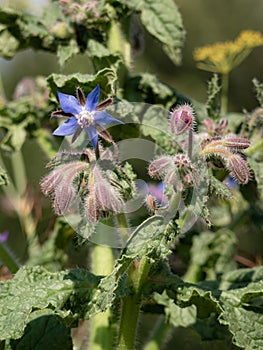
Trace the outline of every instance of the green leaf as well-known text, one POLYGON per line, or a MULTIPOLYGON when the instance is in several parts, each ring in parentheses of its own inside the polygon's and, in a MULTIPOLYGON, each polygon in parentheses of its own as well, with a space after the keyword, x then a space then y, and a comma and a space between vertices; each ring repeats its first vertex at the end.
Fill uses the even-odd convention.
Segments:
POLYGON ((231 306, 226 306, 224 312, 222 319, 220 319, 223 324, 228 325, 230 330, 233 334, 234 343, 238 346, 247 350, 261 350, 263 347, 262 324, 263 324, 263 314, 254 312, 243 308, 235 308, 231 306))
POLYGON ((209 174, 209 178, 210 192, 212 193, 214 192, 217 196, 222 198, 224 199, 228 199, 233 198, 233 195, 231 191, 228 186, 223 183, 214 176, 211 174, 209 174))
POLYGON ((165 238, 165 233, 166 225, 164 224, 164 220, 162 216, 155 215, 146 220, 133 232, 128 241, 124 250, 124 255, 130 258, 135 259, 136 257, 141 258, 152 255, 152 253, 157 251, 161 254, 156 254, 156 258, 160 259, 163 253, 165 258, 169 252, 168 244, 162 244, 162 242, 165 238))
POLYGON ((148 32, 160 42, 165 52, 169 57, 175 64, 180 64, 181 60, 181 48, 182 48, 185 36, 185 32, 183 27, 182 20, 181 16, 176 5, 173 0, 165 0, 161 1, 157 0, 145 0, 140 2, 138 6, 141 11, 141 15, 140 16, 142 23, 148 32))
POLYGON ((221 280, 220 289, 226 290, 233 289, 244 288, 255 283, 256 283, 257 286, 257 283, 263 280, 263 267, 262 266, 248 269, 246 268, 228 272, 223 275, 221 280))
POLYGON ((157 0, 119 0, 119 3, 128 7, 132 11, 139 13, 142 24, 149 33, 162 45, 163 49, 170 59, 176 64, 180 64, 181 60, 181 51, 185 37, 185 32, 183 26, 182 19, 177 7, 173 0, 165 0, 161 1, 157 0))
POLYGON ((11 344, 12 349, 22 350, 23 349, 30 349, 39 350, 44 349, 48 346, 51 350, 69 350, 73 349, 72 339, 70 333, 70 328, 65 325, 59 318, 60 317, 55 316, 53 310, 49 309, 39 310, 33 312, 30 317, 30 320, 25 329, 24 335, 20 339, 16 340, 11 340, 10 344, 11 344))
POLYGON ((177 96, 175 89, 174 89, 168 85, 163 83, 155 76, 149 73, 143 73, 130 79, 129 84, 125 93, 125 98, 127 94, 128 99, 132 99, 134 101, 141 101, 152 104, 161 104, 168 108, 176 102, 177 96))
POLYGON ((57 52, 59 65, 62 67, 64 66, 64 65, 70 58, 79 53, 79 49, 75 40, 73 39, 66 44, 68 45, 58 45, 57 52))
POLYGON ((231 332, 233 333, 234 343, 241 347, 249 350, 262 349, 263 345, 262 328, 263 316, 262 312, 263 304, 263 266, 253 268, 236 270, 223 275, 220 287, 225 290, 221 294, 220 300, 224 311, 220 318, 221 323, 228 326, 231 332))
POLYGON ((6 24, 10 24, 14 23, 17 18, 19 17, 19 13, 18 13, 13 9, 1 6, 0 7, 0 22, 6 24))
POLYGON ((149 105, 144 114, 143 114, 141 130, 144 135, 146 136, 150 136, 155 140, 157 141, 162 139, 166 137, 167 138, 171 138, 170 132, 169 129, 169 123, 168 118, 170 113, 161 106, 155 105, 149 105))
POLYGON ((207 317, 202 319, 197 317, 197 309, 195 305, 191 305, 183 308, 179 307, 172 298, 171 299, 165 290, 161 295, 157 293, 154 293, 153 298, 158 304, 164 306, 164 310, 166 321, 169 325, 170 324, 175 327, 186 327, 193 330, 198 335, 204 340, 213 340, 226 339, 229 343, 230 334, 226 326, 220 325, 217 319, 218 315, 217 313, 212 313, 207 317))
POLYGON ((96 40, 92 39, 89 39, 87 43, 87 47, 86 52, 87 54, 90 58, 95 66, 97 70, 101 69, 105 67, 112 67, 117 64, 120 63, 121 59, 119 54, 111 52, 108 48, 101 43, 96 40))
POLYGON ((58 315, 70 324, 75 316, 83 314, 90 298, 99 281, 99 278, 84 270, 78 269, 70 271, 64 271, 56 273, 51 273, 39 266, 29 267, 25 267, 21 268, 12 280, 4 281, 0 283, 0 340, 11 338, 17 339, 22 336, 26 326, 30 320, 31 313, 36 310, 42 310, 48 308, 52 309, 54 313, 58 315))
POLYGON ((1 166, 0 164, 0 186, 3 185, 8 185, 9 181, 7 173, 1 166))
POLYGON ((197 236, 194 236, 193 240, 193 244, 190 251, 191 259, 185 279, 189 281, 199 281, 203 279, 215 279, 222 274, 230 270, 234 269, 236 265, 232 259, 236 249, 237 240, 234 232, 226 229, 222 229, 215 232, 203 232, 197 236))
POLYGON ((164 305, 164 310, 166 318, 167 323, 168 322, 175 327, 189 327, 190 325, 195 323, 196 319, 196 309, 194 305, 192 305, 188 307, 182 308, 175 304, 173 299, 172 299, 168 296, 166 291, 164 291, 161 295, 157 293, 154 293, 153 298, 159 305, 164 305))
POLYGON ((90 74, 83 74, 79 73, 67 75, 59 74, 51 74, 47 79, 50 88, 55 96, 58 91, 69 94, 74 95, 76 89, 79 85, 83 90, 86 95, 98 84, 100 84, 102 97, 107 97, 111 92, 109 86, 111 82, 114 78, 113 77, 115 73, 110 68, 105 68, 97 73, 96 75, 90 74))
MULTIPOLYGON (((0 23, 5 25, 6 30, 2 32, 0 39, 0 51, 5 57, 12 58, 17 51, 28 48, 47 50, 51 52, 56 52, 59 45, 63 42, 67 46, 70 39, 73 35, 73 31, 67 18, 64 16, 58 3, 51 2, 41 17, 26 13, 23 13, 5 8, 0 8, 0 23)), ((70 53, 72 54, 76 52, 75 51, 70 53)))
POLYGON ((12 58, 15 54, 19 47, 19 41, 7 30, 5 30, 0 33, 0 56, 4 57, 4 58, 8 59, 12 58))
POLYGON ((253 171, 257 185, 258 190, 260 191, 262 195, 261 195, 263 198, 263 171, 262 162, 255 159, 249 158, 248 162, 250 166, 253 170, 253 171))
POLYGON ((133 233, 130 237, 125 248, 124 249, 120 259, 116 261, 114 269, 112 273, 101 280, 95 292, 88 308, 86 318, 89 318, 113 305, 114 301, 129 294, 130 292, 125 285, 126 272, 131 263, 137 258, 143 258, 147 256, 151 259, 152 263, 156 262, 162 257, 167 257, 169 251, 169 246, 166 241, 165 232, 166 225, 163 224, 163 218, 159 216, 153 216, 141 224, 133 233))

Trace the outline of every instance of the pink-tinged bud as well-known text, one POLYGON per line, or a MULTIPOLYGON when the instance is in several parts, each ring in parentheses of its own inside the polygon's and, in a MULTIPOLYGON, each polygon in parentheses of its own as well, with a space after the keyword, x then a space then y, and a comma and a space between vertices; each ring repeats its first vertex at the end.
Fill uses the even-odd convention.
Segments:
POLYGON ((249 169, 246 162, 240 155, 236 154, 232 154, 232 156, 228 159, 227 163, 227 167, 230 171, 230 175, 240 183, 242 184, 246 184, 250 180, 251 176, 249 169))
POLYGON ((48 196, 54 193, 55 192, 55 188, 60 184, 63 178, 63 174, 59 171, 55 170, 54 169, 51 173, 44 177, 40 183, 41 188, 43 193, 47 196, 48 196))
POLYGON ((122 206, 123 204, 120 196, 107 181, 101 181, 99 182, 95 182, 94 190, 94 194, 97 208, 101 211, 109 211, 115 213, 121 212, 122 206))
POLYGON ((220 134, 227 128, 228 124, 228 120, 226 119, 221 119, 218 124, 215 130, 216 132, 220 134))
POLYGON ((205 128, 209 134, 212 134, 213 133, 215 129, 215 125, 214 121, 210 118, 205 118, 202 123, 205 128))
POLYGON ((182 169, 192 169, 193 167, 191 161, 187 155, 183 153, 176 154, 173 158, 173 161, 177 168, 182 169))
POLYGON ((120 195, 105 177, 104 177, 102 172, 98 166, 95 166, 93 170, 93 176, 94 181, 93 185, 93 189, 92 189, 96 203, 96 206, 99 211, 111 212, 116 213, 121 212, 122 206, 123 208, 123 203, 122 199, 120 195))
POLYGON ((239 150, 240 149, 245 149, 249 147, 250 147, 251 144, 249 140, 245 138, 239 137, 228 137, 224 138, 222 143, 225 147, 232 148, 239 150))
POLYGON ((88 196, 85 202, 85 212, 87 220, 88 221, 92 223, 96 223, 97 222, 99 217, 99 213, 97 208, 96 205, 95 198, 93 195, 89 195, 91 196, 88 196))
POLYGON ((65 185, 67 184, 63 183, 63 185, 59 186, 56 190, 53 204, 55 213, 58 215, 64 215, 68 213, 74 200, 76 196, 75 188, 74 188, 72 184, 65 185))
POLYGON ((179 135, 183 133, 188 129, 192 129, 194 120, 194 113, 192 107, 189 105, 182 105, 174 110, 171 114, 170 121, 171 132, 174 134, 179 135))
POLYGON ((163 156, 161 157, 156 159, 150 163, 148 170, 149 175, 154 178, 161 178, 166 174, 168 170, 173 164, 172 157, 168 156, 163 156))

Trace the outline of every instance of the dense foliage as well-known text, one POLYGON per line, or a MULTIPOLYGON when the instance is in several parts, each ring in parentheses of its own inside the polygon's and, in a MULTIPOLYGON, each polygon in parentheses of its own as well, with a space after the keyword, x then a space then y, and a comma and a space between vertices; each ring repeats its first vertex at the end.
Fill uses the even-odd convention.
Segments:
POLYGON ((263 144, 262 139, 263 85, 256 79, 252 80, 259 108, 245 113, 228 113, 227 106, 229 72, 255 47, 263 44, 262 34, 250 31, 238 39, 239 61, 231 61, 232 46, 228 43, 218 64, 217 46, 200 48, 196 60, 215 74, 208 83, 206 105, 191 100, 149 73, 133 74, 132 65, 135 55, 143 51, 143 37, 146 32, 151 35, 174 64, 180 64, 185 35, 182 18, 173 0, 97 0, 83 1, 62 0, 53 1, 41 17, 0 7, 0 55, 10 59, 19 51, 29 48, 55 53, 60 66, 80 55, 87 56, 87 73, 66 75, 54 73, 46 77, 25 78, 18 84, 12 100, 8 101, 3 90, 0 97, 0 183, 3 201, 8 197, 16 212, 26 243, 26 257, 23 262, 11 251, 9 227, 0 236, 0 259, 2 263, 0 289, 0 349, 122 349, 198 348, 231 349, 259 349, 263 347, 262 327, 263 269, 260 263, 263 255, 251 256, 240 249, 240 235, 249 233, 251 242, 262 233, 263 223, 263 144), (31 146, 41 155, 37 161, 41 165, 43 153, 47 167, 37 186, 43 194, 35 194, 27 176, 31 153, 24 150, 31 146), (43 199, 49 195, 52 207, 43 199), (228 68, 221 72, 221 65, 228 68), (45 222, 47 215, 51 222, 45 222))

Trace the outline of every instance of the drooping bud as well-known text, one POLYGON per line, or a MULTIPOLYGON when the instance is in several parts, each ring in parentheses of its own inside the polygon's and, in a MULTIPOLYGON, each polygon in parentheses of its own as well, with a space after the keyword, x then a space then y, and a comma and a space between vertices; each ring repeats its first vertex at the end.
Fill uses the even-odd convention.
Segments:
POLYGON ((179 135, 183 133, 187 130, 192 129, 194 120, 194 112, 191 106, 189 105, 182 105, 177 108, 171 113, 170 122, 171 132, 174 134, 179 135))
POLYGON ((214 121, 210 118, 205 118, 202 123, 206 130, 209 134, 213 134, 213 133, 215 129, 215 125, 214 121))
POLYGON ((162 178, 167 172, 167 171, 172 164, 173 166, 173 158, 169 156, 161 156, 150 163, 148 170, 149 175, 154 178, 162 178))
POLYGON ((248 183, 251 177, 250 171, 245 160, 238 154, 232 154, 232 156, 228 158, 227 164, 227 168, 231 171, 230 175, 238 181, 239 183, 244 184, 248 183))
POLYGON ((122 199, 120 195, 105 177, 104 177, 102 172, 98 166, 95 166, 93 170, 93 179, 94 183, 91 185, 93 186, 92 191, 96 205, 96 208, 100 211, 111 212, 116 213, 121 212, 122 206, 123 208, 123 203, 122 199))
POLYGON ((228 125, 228 120, 226 119, 221 119, 218 124, 215 130, 217 133, 222 134, 224 132, 228 125))
POLYGON ((250 147, 251 144, 249 140, 245 138, 239 137, 225 137, 223 140, 222 144, 226 147, 240 150, 241 149, 245 149, 249 147, 250 147))

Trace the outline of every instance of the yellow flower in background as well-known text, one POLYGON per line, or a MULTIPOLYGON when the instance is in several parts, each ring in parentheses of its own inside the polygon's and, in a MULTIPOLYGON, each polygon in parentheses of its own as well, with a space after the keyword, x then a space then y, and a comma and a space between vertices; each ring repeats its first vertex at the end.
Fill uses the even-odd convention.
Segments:
POLYGON ((254 48, 263 45, 263 37, 261 33, 256 31, 246 30, 241 32, 237 38, 233 41, 219 42, 214 44, 201 47, 195 49, 193 53, 194 60, 197 62, 197 67, 204 70, 209 71, 216 73, 227 74, 242 62, 249 54, 254 48))

